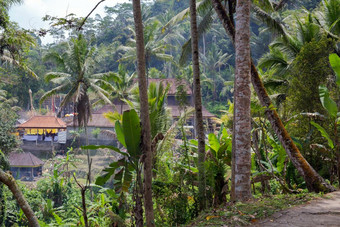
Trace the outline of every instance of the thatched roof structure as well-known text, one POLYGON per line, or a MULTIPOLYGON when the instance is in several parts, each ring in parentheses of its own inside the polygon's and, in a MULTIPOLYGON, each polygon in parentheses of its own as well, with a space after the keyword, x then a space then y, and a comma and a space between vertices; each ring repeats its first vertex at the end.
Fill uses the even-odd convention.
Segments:
POLYGON ((25 152, 23 153, 10 153, 8 158, 11 167, 38 167, 43 165, 45 163, 31 153, 29 152, 25 152))

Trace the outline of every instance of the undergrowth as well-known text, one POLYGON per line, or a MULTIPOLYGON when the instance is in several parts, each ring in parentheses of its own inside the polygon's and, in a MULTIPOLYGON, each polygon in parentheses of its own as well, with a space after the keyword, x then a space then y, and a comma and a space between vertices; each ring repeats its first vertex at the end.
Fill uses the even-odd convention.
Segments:
POLYGON ((268 217, 272 215, 276 212, 298 205, 303 204, 311 200, 322 196, 321 194, 309 193, 303 193, 299 194, 289 194, 273 195, 264 197, 256 198, 248 202, 242 203, 241 202, 235 203, 228 203, 225 205, 218 208, 206 210, 206 211, 201 213, 196 219, 186 226, 244 226, 252 224, 256 224, 261 219, 268 217))

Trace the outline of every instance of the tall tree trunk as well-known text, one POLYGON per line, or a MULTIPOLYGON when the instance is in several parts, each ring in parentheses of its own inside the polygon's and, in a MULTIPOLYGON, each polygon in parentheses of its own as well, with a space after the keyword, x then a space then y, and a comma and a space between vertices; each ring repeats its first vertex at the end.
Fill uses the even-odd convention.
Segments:
POLYGON ((142 133, 142 143, 143 155, 145 156, 144 167, 144 202, 146 218, 146 223, 148 227, 155 226, 154 221, 154 217, 152 195, 152 162, 151 139, 151 129, 149 115, 148 102, 147 89, 145 55, 144 45, 143 28, 141 13, 141 9, 140 0, 133 0, 133 9, 135 28, 136 37, 137 57, 137 67, 140 97, 140 113, 142 133))
MULTIPOLYGON (((321 192, 328 192, 336 190, 324 180, 310 165, 304 158, 301 154, 299 150, 294 143, 285 128, 272 104, 272 103, 265 89, 256 68, 252 60, 251 65, 251 78, 252 84, 256 92, 262 106, 266 107, 265 113, 275 133, 278 137, 288 156, 293 164, 305 181, 309 191, 321 192)), ((235 43, 235 30, 230 18, 227 14, 225 9, 219 0, 211 0, 214 8, 223 26, 227 33, 230 37, 233 43, 235 43)))
MULTIPOLYGON (((86 149, 87 158, 88 170, 88 177, 89 185, 91 185, 91 164, 92 166, 91 160, 90 153, 89 149, 86 149)), ((89 145, 88 136, 87 124, 88 122, 86 119, 84 123, 85 135, 85 141, 87 147, 89 145)), ((90 188, 90 198, 92 202, 93 200, 93 190, 91 186, 90 188)))
POLYGON ((231 196, 233 201, 244 201, 248 200, 252 197, 251 192, 251 182, 250 178, 251 168, 251 124, 250 103, 251 99, 250 78, 250 67, 251 63, 250 56, 250 7, 251 3, 250 0, 238 0, 236 10, 236 22, 235 47, 236 53, 235 60, 236 72, 234 84, 234 115, 233 148, 232 163, 233 167, 232 176, 232 192, 231 196))
POLYGON ((203 122, 201 93, 200 80, 199 56, 198 43, 197 19, 196 16, 196 0, 190 0, 190 11, 191 33, 192 56, 193 68, 193 75, 194 79, 193 83, 194 91, 195 116, 195 125, 197 134, 198 144, 198 168, 199 174, 198 172, 199 184, 199 206, 200 210, 205 209, 206 205, 206 188, 205 169, 204 165, 205 157, 205 139, 203 122))
POLYGON ((136 182, 134 187, 134 191, 133 195, 135 203, 134 210, 135 225, 138 227, 143 227, 143 206, 142 202, 143 194, 143 188, 141 176, 142 171, 140 167, 137 167, 137 171, 136 182))

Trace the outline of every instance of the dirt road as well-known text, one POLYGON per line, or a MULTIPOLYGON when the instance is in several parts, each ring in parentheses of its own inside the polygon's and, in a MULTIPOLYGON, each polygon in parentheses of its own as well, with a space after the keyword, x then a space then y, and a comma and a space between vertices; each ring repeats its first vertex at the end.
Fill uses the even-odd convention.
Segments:
POLYGON ((325 226, 329 227, 338 226, 340 227, 340 190, 326 195, 326 198, 322 198, 314 200, 306 204, 299 206, 286 210, 278 212, 268 218, 258 222, 253 226, 262 227, 273 227, 271 226, 280 227, 310 227, 325 226))

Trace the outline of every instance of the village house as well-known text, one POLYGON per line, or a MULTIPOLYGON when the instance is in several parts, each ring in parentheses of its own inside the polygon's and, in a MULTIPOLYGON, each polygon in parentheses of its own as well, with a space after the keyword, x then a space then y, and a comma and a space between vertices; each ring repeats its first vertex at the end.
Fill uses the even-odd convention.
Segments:
POLYGON ((29 152, 25 152, 23 153, 10 153, 8 158, 9 160, 10 168, 10 172, 11 170, 13 176, 17 179, 27 180, 31 181, 35 179, 34 178, 42 175, 42 168, 44 164, 45 163, 31 153, 29 152))
MULTIPOLYGON (((89 144, 100 145, 117 145, 117 141, 114 137, 114 133, 110 133, 109 131, 114 132, 114 124, 105 118, 104 114, 110 112, 117 112, 121 114, 125 111, 131 108, 124 102, 118 99, 113 101, 114 105, 106 105, 92 112, 92 116, 87 125, 87 136, 89 144)), ((155 83, 162 83, 164 87, 169 86, 167 97, 167 108, 170 109, 173 120, 177 120, 181 115, 184 110, 184 106, 191 107, 193 106, 193 96, 192 89, 188 83, 184 80, 172 79, 155 79, 149 78, 148 83, 154 82, 155 83), (182 86, 182 96, 184 96, 182 103, 176 97, 178 94, 178 88, 182 86)), ((66 147, 72 146, 77 146, 86 144, 86 140, 84 130, 79 130, 76 121, 73 120, 73 115, 65 114, 63 119, 65 120, 67 129, 67 138, 66 147)), ((203 108, 203 117, 206 130, 206 133, 213 132, 215 125, 213 119, 215 116, 204 107, 203 108)), ((186 127, 188 129, 194 134, 194 113, 188 120, 186 127)), ((31 136, 25 136, 26 139, 33 140, 35 141, 36 137, 36 131, 33 130, 33 133, 29 134, 31 136)), ((51 103, 51 99, 49 103, 53 108, 59 109, 52 106, 57 105, 59 101, 53 101, 53 105, 51 103)), ((134 80, 134 85, 138 81, 134 80)), ((54 100, 59 100, 58 98, 54 100)))
POLYGON ((27 151, 33 152, 36 154, 40 152, 46 152, 47 154, 54 150, 65 150, 66 138, 66 123, 61 119, 54 116, 34 116, 25 122, 21 124, 17 125, 18 134, 23 143, 22 144, 22 150, 27 151))

